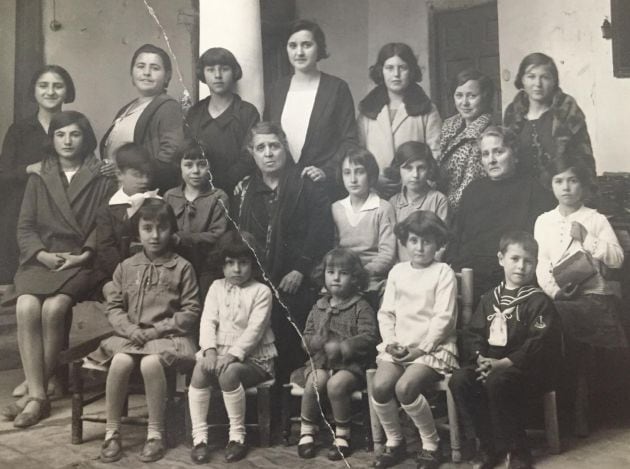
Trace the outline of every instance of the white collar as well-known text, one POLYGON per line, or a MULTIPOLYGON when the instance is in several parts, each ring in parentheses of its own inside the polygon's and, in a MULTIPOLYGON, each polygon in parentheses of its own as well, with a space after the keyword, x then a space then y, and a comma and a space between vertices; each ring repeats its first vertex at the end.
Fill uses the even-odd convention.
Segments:
POLYGON ((583 217, 588 215, 597 210, 589 208, 584 205, 582 205, 579 209, 572 213, 567 216, 564 216, 560 213, 559 204, 553 211, 555 214, 556 219, 563 220, 571 220, 583 218, 583 217))
POLYGON ((128 195, 123 191, 122 187, 110 198, 109 203, 109 205, 131 205, 131 196, 128 195))
MULTIPOLYGON (((380 205, 380 198, 376 192, 370 192, 367 199, 361 207, 359 211, 360 212, 368 211, 378 209, 380 205)), ((350 196, 349 196, 341 200, 341 204, 346 210, 353 211, 353 208, 350 201, 350 196)))

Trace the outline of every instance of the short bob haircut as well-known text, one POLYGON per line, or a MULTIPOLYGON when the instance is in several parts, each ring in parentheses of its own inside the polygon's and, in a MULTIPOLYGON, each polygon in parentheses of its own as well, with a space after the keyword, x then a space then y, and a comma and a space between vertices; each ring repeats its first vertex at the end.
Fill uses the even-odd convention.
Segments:
POLYGON ((325 254, 321 262, 313 271, 312 277, 316 284, 321 287, 325 287, 325 271, 329 268, 335 267, 349 270, 352 285, 355 287, 353 293, 357 293, 363 291, 368 287, 369 279, 369 275, 364 267, 358 254, 350 249, 342 248, 335 248, 325 254))
POLYGON ((50 64, 52 65, 46 65, 36 71, 33 75, 31 81, 30 88, 32 91, 30 98, 33 101, 35 101, 34 93, 36 84, 43 74, 50 72, 56 74, 61 78, 65 85, 66 89, 66 95, 63 103, 71 103, 75 100, 76 94, 74 83, 68 71, 64 68, 58 65, 50 64))
POLYGON ((563 155, 559 157, 551 159, 547 164, 545 168, 545 173, 547 177, 549 186, 551 189, 554 176, 569 170, 572 170, 579 181, 587 192, 587 195, 595 190, 595 184, 592 170, 588 167, 580 160, 573 156, 563 155))
POLYGON ((425 163, 427 168, 427 179, 430 181, 436 181, 438 177, 438 165, 432 154, 430 147, 424 142, 412 141, 408 141, 401 144, 397 149, 391 164, 385 171, 385 175, 390 179, 397 182, 401 181, 400 172, 400 168, 416 161, 421 161, 425 163))
POLYGON ((254 236, 245 231, 230 230, 226 232, 219 238, 216 248, 210 257, 217 278, 221 278, 223 269, 227 258, 238 259, 248 259, 252 265, 252 277, 258 280, 262 280, 262 272, 258 260, 254 251, 255 241, 254 236))
POLYGON ((378 164, 373 154, 366 149, 355 145, 351 145, 347 149, 337 168, 337 179, 340 187, 344 187, 343 176, 343 166, 346 160, 354 164, 363 166, 366 170, 368 178, 368 182, 370 189, 374 189, 378 181, 379 173, 380 172, 378 164))
POLYGON ((559 75, 557 67, 553 59, 549 56, 543 53, 535 52, 524 57, 520 64, 514 83, 515 87, 520 90, 524 88, 522 80, 528 69, 533 66, 547 66, 555 82, 555 89, 559 89, 559 75))
POLYGON ((97 146, 97 141, 92 127, 89 121, 85 115, 77 111, 61 111, 52 116, 48 132, 49 141, 45 148, 47 154, 53 156, 57 156, 54 146, 54 132, 69 125, 75 124, 81 129, 83 136, 83 142, 81 150, 81 155, 82 159, 94 152, 97 146))
POLYGON ((144 44, 137 49, 134 53, 132 57, 130 68, 130 74, 132 71, 137 59, 140 54, 145 53, 156 54, 161 58, 165 72, 165 76, 164 89, 168 88, 169 83, 172 77, 172 64, 169 56, 167 52, 163 49, 152 44, 144 44))
POLYGON ((396 236, 403 245, 406 244, 410 233, 414 234, 420 237, 425 237, 435 240, 439 249, 449 241, 449 232, 445 224, 434 212, 421 210, 413 212, 406 218, 402 221, 396 224, 394 231, 396 236))
POLYGON ((128 170, 136 170, 143 174, 151 176, 153 173, 153 160, 150 154, 146 148, 136 143, 131 142, 123 145, 116 150, 115 154, 115 158, 117 169, 121 172, 128 170))
POLYGON ((196 75, 198 80, 203 83, 206 83, 204 72, 205 67, 217 65, 223 65, 228 66, 232 69, 233 75, 233 81, 236 82, 242 78, 242 69, 239 63, 233 53, 227 49, 220 47, 215 47, 207 50, 198 58, 196 65, 196 75))
POLYGON ((143 204, 133 216, 132 219, 135 235, 139 236, 139 229, 140 221, 142 220, 155 222, 161 225, 164 224, 168 224, 171 230, 171 233, 176 233, 178 230, 177 219, 171 206, 163 199, 159 197, 151 197, 144 200, 143 204))
POLYGON ((244 141, 246 150, 251 154, 253 154, 253 140, 256 135, 275 135, 280 141, 284 148, 284 150, 288 156, 287 161, 293 161, 292 157, 290 157, 290 153, 287 138, 285 133, 279 124, 271 121, 261 121, 250 128, 244 141))
POLYGON ((326 41, 324 33, 320 26, 315 21, 304 19, 299 19, 290 24, 288 32, 285 42, 288 44, 290 37, 297 32, 306 30, 312 33, 314 41, 317 45, 317 61, 328 58, 329 54, 327 50, 326 41))
POLYGON ((509 128, 502 126, 497 126, 491 125, 484 130, 478 138, 477 141, 478 145, 481 145, 482 140, 487 137, 496 137, 501 139, 504 147, 509 148, 512 152, 514 157, 518 159, 519 145, 519 138, 514 131, 509 128))
POLYGON ((207 152, 200 143, 193 140, 187 140, 184 144, 181 150, 177 151, 177 160, 180 162, 185 159, 188 160, 198 160, 203 159, 208 160, 208 156, 207 152))
POLYGON ((505 255, 510 245, 519 245, 529 254, 537 260, 539 247, 537 242, 532 234, 521 230, 513 230, 504 233, 501 237, 499 243, 499 252, 505 255))
POLYGON ((479 84, 482 100, 483 113, 488 113, 492 111, 492 107, 495 94, 495 84, 491 78, 477 70, 469 68, 461 71, 455 76, 451 85, 451 95, 454 95, 457 88, 463 85, 469 81, 475 81, 479 84))
POLYGON ((384 82, 383 71, 384 63, 390 58, 396 56, 400 57, 408 65, 410 73, 410 83, 422 81, 422 73, 415 55, 411 47, 404 43, 388 43, 381 48, 378 54, 376 63, 369 68, 369 76, 376 85, 382 85, 384 82))

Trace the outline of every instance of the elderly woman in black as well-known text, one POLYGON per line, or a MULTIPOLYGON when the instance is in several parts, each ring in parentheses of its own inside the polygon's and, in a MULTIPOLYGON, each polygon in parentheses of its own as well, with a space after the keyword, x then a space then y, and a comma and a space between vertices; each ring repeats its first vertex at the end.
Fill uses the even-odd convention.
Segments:
POLYGON ((183 142, 183 117, 180 105, 175 99, 165 93, 172 75, 172 65, 168 54, 162 49, 151 44, 145 44, 136 50, 131 61, 130 71, 133 84, 138 96, 119 110, 112 125, 107 131, 100 143, 100 152, 103 159, 115 160, 116 150, 126 143, 134 142, 146 148, 151 155, 155 164, 153 185, 163 193, 179 183, 179 168, 175 157, 183 142))
POLYGON ((557 66, 552 58, 542 53, 533 53, 526 56, 521 62, 514 84, 519 91, 512 102, 506 109, 503 123, 519 136, 519 144, 518 153, 524 169, 539 177, 542 183, 548 179, 545 169, 549 161, 561 156, 569 155, 578 159, 595 175, 595 162, 584 114, 573 97, 560 90, 557 66))
POLYGON ((279 380, 286 380, 290 371, 304 363, 300 338, 287 320, 287 314, 299 329, 303 330, 308 312, 316 297, 310 281, 311 270, 334 245, 334 227, 329 200, 322 186, 301 175, 302 169, 293 162, 284 132, 276 123, 262 122, 251 128, 247 141, 247 147, 258 168, 252 176, 246 178, 237 185, 235 192, 236 198, 235 217, 239 229, 251 233, 256 241, 254 248, 265 274, 279 293, 282 305, 276 302, 272 315, 272 326, 276 337, 279 359, 277 370, 279 380))

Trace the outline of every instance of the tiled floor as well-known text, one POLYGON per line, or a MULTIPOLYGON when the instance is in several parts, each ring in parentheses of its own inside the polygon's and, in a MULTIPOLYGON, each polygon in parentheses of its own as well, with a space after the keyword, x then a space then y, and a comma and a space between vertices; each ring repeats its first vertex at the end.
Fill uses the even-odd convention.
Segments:
MULTIPOLYGON (((143 443, 144 429, 135 427, 124 427, 125 457, 117 463, 103 464, 97 460, 104 429, 102 424, 85 423, 85 442, 81 445, 70 445, 70 400, 66 398, 54 402, 52 416, 29 430, 15 430, 10 422, 0 422, 0 468, 39 469, 75 468, 79 469, 117 467, 190 468, 189 449, 182 445, 169 451, 164 459, 156 463, 144 464, 137 457, 143 443)), ((621 413, 616 417, 607 417, 590 437, 583 439, 568 438, 563 441, 565 449, 561 455, 553 456, 546 454, 543 442, 536 442, 536 467, 544 469, 617 469, 630 468, 630 421, 621 413)), ((344 462, 332 463, 327 460, 325 448, 315 460, 305 461, 297 457, 295 447, 276 446, 268 449, 253 449, 246 460, 229 466, 235 469, 246 469, 279 467, 295 469, 302 468, 344 468, 344 462)), ((11 401, 10 390, 22 379, 19 371, 0 372, 0 407, 11 401)), ((373 455, 364 451, 358 451, 347 461, 352 468, 364 468, 370 465, 373 455)), ((221 448, 217 448, 210 463, 204 467, 218 468, 225 467, 221 448)), ((440 469, 468 469, 471 465, 446 463, 440 469)), ((400 468, 415 468, 411 458, 400 468)), ((141 399, 132 403, 132 407, 141 407, 141 399)))

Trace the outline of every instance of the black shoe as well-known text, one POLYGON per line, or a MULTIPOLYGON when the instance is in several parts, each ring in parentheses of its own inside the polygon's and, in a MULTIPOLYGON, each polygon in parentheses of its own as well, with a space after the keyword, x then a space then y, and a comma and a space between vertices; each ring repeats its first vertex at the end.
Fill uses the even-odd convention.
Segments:
POLYGON ((316 455, 314 439, 313 435, 304 434, 300 435, 300 439, 306 436, 310 436, 313 438, 313 442, 298 444, 297 447, 298 456, 303 459, 310 459, 315 457, 316 455))
POLYGON ((488 451, 480 450, 475 458, 471 462, 473 469, 493 469, 502 463, 505 459, 505 454, 500 454, 496 452, 492 451, 488 451))
POLYGON ((114 432, 112 437, 104 441, 101 448, 100 457, 101 462, 108 463, 114 462, 120 460, 122 456, 122 451, 121 438, 119 432, 114 432))
POLYGON ((350 444, 350 440, 346 438, 337 436, 335 439, 344 440, 346 443, 346 445, 341 445, 337 446, 333 443, 328 452, 328 459, 332 461, 336 461, 341 460, 351 455, 351 451, 350 444))
POLYGON ((507 469, 533 469, 531 454, 528 450, 521 449, 521 450, 510 451, 508 454, 507 463, 507 469))
POLYGON ((165 448, 163 440, 160 437, 159 439, 151 438, 146 441, 140 455, 140 460, 144 462, 153 462, 163 458, 165 453, 165 448))
POLYGON ((423 449, 419 452, 416 460, 417 464, 417 469, 437 469, 440 464, 440 455, 439 450, 432 451, 423 449))
POLYGON ((225 461, 229 463, 234 462, 241 460, 246 456, 247 452, 247 447, 245 443, 241 443, 236 441, 229 441, 225 451, 225 461))
POLYGON ((404 440, 400 444, 394 447, 385 446, 383 452, 377 456, 373 464, 373 467, 378 468, 386 468, 391 467, 403 461, 407 456, 406 443, 404 440))
POLYGON ((210 459, 210 455, 208 446, 206 442, 202 442, 194 445, 191 451, 191 459, 194 463, 199 464, 207 463, 210 459))

